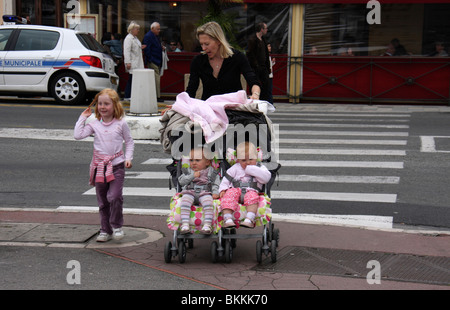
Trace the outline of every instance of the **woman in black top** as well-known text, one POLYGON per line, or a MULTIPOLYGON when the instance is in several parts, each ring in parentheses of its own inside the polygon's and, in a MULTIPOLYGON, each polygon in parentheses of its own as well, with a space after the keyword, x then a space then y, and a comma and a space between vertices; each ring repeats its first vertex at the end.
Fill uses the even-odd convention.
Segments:
POLYGON ((236 92, 243 89, 240 80, 240 74, 244 76, 251 91, 250 99, 259 99, 260 91, 260 86, 258 80, 245 55, 238 51, 230 47, 219 24, 215 22, 209 22, 197 28, 197 37, 203 50, 202 54, 195 57, 191 64, 189 82, 186 91, 190 97, 195 98, 196 92, 199 86, 199 81, 202 80, 203 88, 202 100, 205 100, 214 95, 236 92))

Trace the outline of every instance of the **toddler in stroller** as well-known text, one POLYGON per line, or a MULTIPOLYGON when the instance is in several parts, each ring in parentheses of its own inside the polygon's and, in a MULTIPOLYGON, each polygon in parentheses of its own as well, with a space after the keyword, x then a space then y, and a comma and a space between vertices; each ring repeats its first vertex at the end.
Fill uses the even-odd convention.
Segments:
POLYGON ((266 167, 257 162, 257 148, 250 142, 243 142, 238 145, 236 150, 237 160, 235 164, 227 170, 219 188, 221 203, 220 209, 223 216, 223 223, 222 227, 227 228, 236 226, 233 217, 233 213, 238 210, 240 202, 246 207, 246 216, 241 225, 252 229, 255 225, 255 218, 258 207, 259 199, 259 193, 262 192, 262 185, 268 183, 271 178, 271 173, 266 167))
POLYGON ((182 173, 178 178, 179 185, 182 187, 180 207, 181 211, 181 221, 180 234, 186 234, 191 232, 189 224, 190 218, 191 206, 195 204, 203 207, 204 217, 203 226, 199 233, 208 235, 212 233, 212 223, 214 214, 213 205, 213 199, 219 199, 219 190, 220 178, 217 172, 211 165, 211 160, 205 157, 206 150, 200 147, 191 149, 189 158, 190 168, 182 168, 182 173))

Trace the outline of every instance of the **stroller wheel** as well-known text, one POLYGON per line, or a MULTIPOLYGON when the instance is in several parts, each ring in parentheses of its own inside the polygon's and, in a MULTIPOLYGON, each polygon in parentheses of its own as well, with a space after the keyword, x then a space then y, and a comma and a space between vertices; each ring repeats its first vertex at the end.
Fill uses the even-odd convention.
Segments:
POLYGON ((261 240, 257 240, 256 245, 256 258, 258 263, 261 263, 262 261, 262 244, 261 240))
POLYGON ((184 241, 180 241, 182 242, 179 242, 179 261, 180 263, 184 263, 186 260, 186 246, 184 241))
POLYGON ((210 254, 211 252, 211 259, 213 263, 217 263, 218 261, 218 253, 217 248, 218 250, 218 245, 216 241, 215 241, 211 243, 210 254))
POLYGON ((271 261, 272 263, 276 263, 277 259, 277 255, 276 251, 277 245, 277 241, 275 240, 273 240, 271 244, 271 250, 270 248, 271 256, 271 261))
POLYGON ((230 239, 227 239, 225 243, 225 259, 226 263, 231 263, 233 254, 233 250, 232 243, 230 239))
POLYGON ((272 240, 275 241, 276 241, 276 245, 278 248, 280 236, 280 232, 278 228, 274 228, 276 229, 273 229, 273 233, 272 240))
POLYGON ((167 242, 164 249, 164 258, 166 263, 171 263, 172 256, 172 252, 171 247, 172 249, 172 244, 171 242, 167 242))

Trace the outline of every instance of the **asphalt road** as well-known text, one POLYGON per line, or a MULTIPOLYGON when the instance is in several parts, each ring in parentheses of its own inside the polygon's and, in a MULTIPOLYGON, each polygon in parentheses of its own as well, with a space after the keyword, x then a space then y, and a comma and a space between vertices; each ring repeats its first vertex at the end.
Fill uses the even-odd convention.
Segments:
MULTIPOLYGON (((407 154, 402 159, 404 168, 396 172, 401 181, 393 186, 381 184, 354 184, 354 191, 363 193, 374 192, 382 194, 396 192, 396 203, 349 201, 334 201, 315 199, 273 199, 275 212, 288 213, 392 216, 396 225, 428 226, 450 228, 450 194, 448 190, 448 176, 450 172, 450 140, 449 131, 450 113, 442 112, 413 112, 409 119, 409 133, 406 144, 403 148, 407 154), (423 136, 434 137, 435 145, 434 151, 423 152, 423 136)), ((60 206, 96 206, 95 195, 83 195, 88 189, 88 170, 92 149, 92 142, 9 138, 1 136, 0 189, 0 207, 29 208, 56 208, 60 206)), ((72 129, 79 115, 84 107, 64 107, 55 105, 48 101, 26 101, 22 102, 4 100, 0 102, 0 128, 72 129)), ((149 165, 143 164, 146 160, 153 158, 168 158, 169 154, 164 154, 159 144, 136 144, 134 163, 131 173, 149 171, 149 165)), ((125 207, 138 208, 167 209, 167 197, 126 196, 125 207)), ((274 190, 294 192, 299 191, 317 191, 318 184, 313 182, 293 182, 280 180, 274 190)), ((159 179, 126 179, 126 187, 169 187, 168 174, 167 181, 159 179)), ((279 175, 309 175, 320 172, 321 168, 283 167, 279 175)), ((326 192, 349 191, 349 185, 338 182, 321 184, 320 190, 326 192)), ((318 155, 312 157, 316 160, 352 160, 349 156, 318 155)), ((303 155, 290 154, 284 156, 284 160, 299 160, 310 159, 303 155)), ((376 156, 370 156, 366 159, 376 162, 394 160, 395 156, 381 159, 376 156)), ((154 165, 151 170, 162 173, 166 172, 164 165, 154 165)), ((327 174, 341 174, 340 167, 327 170, 327 174)), ((379 169, 376 174, 391 175, 391 171, 379 169)), ((287 123, 297 121, 296 116, 288 117, 287 123)), ((399 147, 377 147, 389 150, 399 147)), ((343 145, 335 145, 331 148, 340 149, 343 145)), ((360 174, 361 170, 355 169, 353 173, 360 174)))

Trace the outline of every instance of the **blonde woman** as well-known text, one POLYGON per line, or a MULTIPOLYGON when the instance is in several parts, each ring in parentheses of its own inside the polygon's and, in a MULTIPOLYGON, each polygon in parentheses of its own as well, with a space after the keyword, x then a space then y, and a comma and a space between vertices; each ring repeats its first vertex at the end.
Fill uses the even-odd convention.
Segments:
POLYGON ((235 92, 243 89, 240 80, 240 74, 244 76, 251 91, 250 99, 258 99, 261 91, 258 80, 245 55, 231 47, 226 39, 223 31, 220 25, 215 22, 209 22, 197 28, 196 35, 202 49, 202 53, 194 58, 191 64, 189 82, 186 91, 190 97, 194 98, 201 79, 203 87, 202 101, 208 99, 210 96, 235 92))
POLYGON ((142 46, 140 41, 137 37, 140 30, 140 25, 133 21, 132 21, 128 27, 128 34, 125 38, 123 51, 124 57, 124 62, 126 71, 130 74, 126 87, 125 92, 125 98, 128 99, 131 97, 132 75, 134 69, 144 69, 144 64, 142 54, 142 46))

